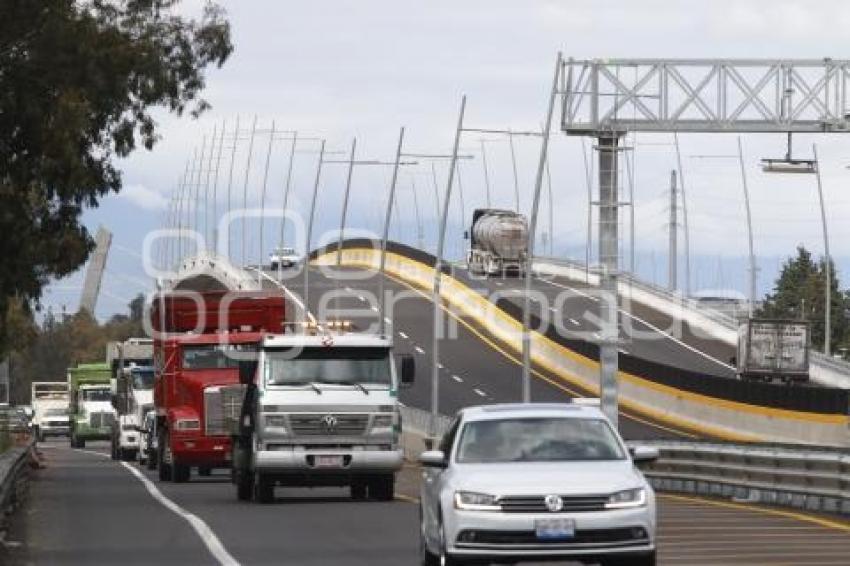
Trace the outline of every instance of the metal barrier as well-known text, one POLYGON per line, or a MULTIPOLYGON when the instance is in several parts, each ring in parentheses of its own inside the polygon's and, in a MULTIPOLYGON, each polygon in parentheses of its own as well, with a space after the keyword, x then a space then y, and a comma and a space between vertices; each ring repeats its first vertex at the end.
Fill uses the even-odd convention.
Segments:
MULTIPOLYGON (((402 427, 403 431, 419 435, 424 437, 430 434, 431 412, 407 406, 403 406, 400 410, 402 418, 402 427)), ((438 415, 436 431, 437 431, 437 438, 442 437, 449 428, 453 418, 443 415, 438 415)))
POLYGON ((803 448, 785 445, 749 445, 706 443, 687 441, 649 441, 629 443, 635 445, 650 445, 659 449, 660 457, 657 461, 642 468, 643 472, 657 490, 730 498, 738 502, 777 505, 812 511, 850 516, 850 451, 824 448, 803 448))

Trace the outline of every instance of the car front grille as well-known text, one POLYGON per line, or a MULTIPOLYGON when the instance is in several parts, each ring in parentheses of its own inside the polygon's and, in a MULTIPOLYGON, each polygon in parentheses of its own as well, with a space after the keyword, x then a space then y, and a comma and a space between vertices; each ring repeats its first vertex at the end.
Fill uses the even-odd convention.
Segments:
MULTIPOLYGON (((507 496, 499 498, 499 502, 502 512, 509 513, 545 513, 550 511, 545 503, 545 496, 507 496)), ((608 497, 606 496, 574 496, 561 496, 563 506, 560 512, 588 512, 604 510, 608 497)))
POLYGON ((110 412, 94 412, 89 415, 89 426, 92 428, 102 428, 111 426, 115 420, 114 414, 110 412))
POLYGON ((232 386, 210 387, 205 389, 204 396, 205 434, 209 436, 230 435, 238 426, 244 394, 244 386, 240 385, 232 386))
POLYGON ((301 436, 331 435, 346 436, 358 436, 365 435, 369 417, 367 414, 345 414, 335 413, 333 414, 294 414, 289 416, 290 425, 294 435, 301 436))
POLYGON ((461 531, 456 538, 458 546, 474 547, 479 546, 530 547, 585 548, 592 548, 598 546, 628 546, 649 544, 648 532, 643 527, 628 527, 622 528, 578 530, 573 537, 566 539, 539 539, 534 531, 480 530, 474 530, 470 529, 461 531))

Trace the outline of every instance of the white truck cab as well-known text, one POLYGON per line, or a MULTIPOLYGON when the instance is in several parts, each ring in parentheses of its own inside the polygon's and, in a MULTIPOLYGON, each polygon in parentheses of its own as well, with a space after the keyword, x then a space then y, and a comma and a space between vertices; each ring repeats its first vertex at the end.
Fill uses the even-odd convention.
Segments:
POLYGON ((119 382, 121 391, 117 403, 118 407, 117 428, 112 453, 113 459, 132 460, 140 455, 140 444, 146 413, 153 411, 153 394, 154 372, 153 367, 145 366, 132 366, 123 370, 123 375, 119 382))
POLYGON ((234 439, 234 478, 240 499, 267 502, 273 499, 274 486, 349 486, 354 499, 393 499, 395 472, 402 467, 403 455, 400 445, 401 426, 398 397, 398 389, 413 382, 415 369, 412 356, 402 356, 400 372, 395 369, 391 338, 361 334, 333 334, 320 331, 315 333, 270 335, 263 339, 256 362, 240 363, 240 379, 246 388, 239 425, 239 432, 234 439))

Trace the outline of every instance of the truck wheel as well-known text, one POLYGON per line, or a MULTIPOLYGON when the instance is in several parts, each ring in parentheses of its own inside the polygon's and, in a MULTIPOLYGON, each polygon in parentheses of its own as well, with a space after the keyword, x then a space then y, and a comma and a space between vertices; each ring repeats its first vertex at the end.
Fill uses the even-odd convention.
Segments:
POLYGON ((235 471, 235 483, 237 487, 237 498, 241 501, 251 501, 254 491, 254 475, 248 471, 235 471))
POLYGON ((114 436, 111 440, 110 451, 110 458, 113 460, 119 460, 119 450, 116 442, 114 438, 114 436))
POLYGON ((392 501, 394 498, 394 483, 395 479, 394 475, 378 476, 369 482, 369 494, 372 499, 379 501, 392 501))
POLYGON ((254 498, 256 502, 264 504, 273 502, 274 498, 274 482, 272 481, 262 474, 257 473, 254 479, 254 498))
POLYGON ((153 470, 157 468, 157 457, 156 452, 150 450, 147 457, 146 462, 146 466, 148 470, 153 470))
POLYGON ((187 483, 190 479, 191 469, 188 465, 180 464, 174 462, 172 465, 172 478, 175 483, 187 483))
POLYGON ((199 476, 201 476, 206 477, 211 476, 212 471, 211 468, 207 467, 200 467, 199 466, 198 471, 199 476))
POLYGON ((367 486, 365 482, 361 481, 354 481, 350 486, 351 499, 356 500, 365 500, 367 497, 367 486))
POLYGON ((86 443, 85 439, 79 438, 77 438, 77 442, 76 440, 77 445, 76 447, 84 450, 86 443))
POLYGON ((171 463, 166 461, 167 457, 166 453, 168 444, 168 438, 166 433, 159 434, 157 455, 158 477, 160 481, 171 481, 172 477, 172 470, 171 463))
POLYGON ((132 449, 120 449, 119 451, 120 459, 123 461, 131 461, 135 460, 136 455, 136 451, 132 449))

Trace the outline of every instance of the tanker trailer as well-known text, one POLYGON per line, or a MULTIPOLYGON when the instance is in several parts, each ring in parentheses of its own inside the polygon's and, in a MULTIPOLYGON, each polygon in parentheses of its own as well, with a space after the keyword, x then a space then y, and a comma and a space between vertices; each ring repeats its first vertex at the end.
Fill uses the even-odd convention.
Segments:
POLYGON ((495 209, 476 209, 473 214, 470 236, 470 250, 468 256, 469 271, 476 274, 496 275, 510 273, 523 274, 526 268, 526 253, 528 241, 528 222, 525 216, 514 211, 495 209))

